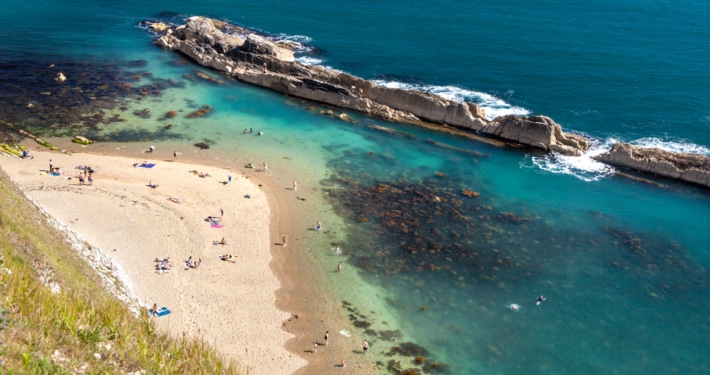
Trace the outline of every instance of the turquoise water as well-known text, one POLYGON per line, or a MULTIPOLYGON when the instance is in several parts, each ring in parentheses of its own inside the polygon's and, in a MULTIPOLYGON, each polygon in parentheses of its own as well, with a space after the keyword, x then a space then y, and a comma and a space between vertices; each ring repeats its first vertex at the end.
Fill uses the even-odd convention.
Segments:
MULTIPOLYGON (((386 84, 430 90, 446 96, 479 101, 490 113, 548 114, 567 129, 593 137, 597 153, 614 139, 710 154, 710 91, 709 6, 706 2, 635 1, 570 4, 561 1, 521 2, 390 2, 387 7, 371 1, 318 3, 274 1, 258 2, 124 2, 82 1, 71 4, 8 1, 0 18, 0 62, 44 65, 86 61, 92 65, 115 64, 127 75, 151 71, 134 85, 171 79, 181 85, 163 90, 161 95, 127 99, 128 111, 110 110, 129 121, 81 131, 98 138, 192 149, 192 143, 207 142, 217 155, 234 153, 257 162, 265 155, 284 156, 271 169, 293 162, 309 166, 321 177, 320 186, 345 225, 337 236, 346 236, 346 263, 362 270, 363 277, 387 295, 367 301, 343 288, 341 297, 394 317, 387 325, 430 352, 427 357, 448 365, 450 374, 566 374, 707 373, 710 291, 710 231, 710 196, 705 190, 664 180, 665 189, 612 175, 610 170, 587 159, 554 157, 503 149, 415 127, 385 123, 351 114, 358 122, 351 124, 319 114, 320 107, 235 82, 215 85, 182 77, 198 67, 174 63, 178 58, 151 45, 148 33, 136 25, 143 19, 178 20, 187 15, 211 15, 316 47, 299 57, 303 61, 322 64, 386 84), (204 119, 186 119, 184 115, 208 103, 214 110, 204 119), (368 128, 368 124, 391 127, 410 136, 393 136, 368 128), (131 111, 149 107, 152 117, 142 120, 131 111), (264 131, 266 137, 243 136, 246 127, 264 131), (481 193, 474 199, 461 195, 462 188, 481 193), (181 115, 169 120, 161 115, 170 109, 181 115), (539 305, 534 302, 541 293, 548 299, 539 305), (128 67, 135 60, 145 60, 145 65, 128 67), (512 303, 522 306, 517 312, 506 308, 512 303)), ((37 79, 16 69, 4 69, 0 83, 24 79, 30 86, 37 79)), ((359 332, 371 338, 374 354, 392 347, 378 332, 359 332)), ((2 99, 19 94, 4 88, 2 99)))

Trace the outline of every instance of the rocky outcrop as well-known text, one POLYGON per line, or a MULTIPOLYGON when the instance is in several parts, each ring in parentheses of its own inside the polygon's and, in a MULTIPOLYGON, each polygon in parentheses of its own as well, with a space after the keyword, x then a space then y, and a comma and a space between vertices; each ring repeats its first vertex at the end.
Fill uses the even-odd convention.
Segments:
POLYGON ((562 132, 561 126, 548 117, 544 116, 529 116, 529 117, 509 115, 496 118, 486 126, 479 131, 494 135, 498 137, 539 148, 548 151, 552 151, 567 155, 579 156, 580 151, 588 150, 589 144, 585 137, 569 133, 562 132))
POLYGON ((147 27, 160 34, 155 43, 164 48, 181 52, 201 65, 221 71, 239 80, 267 88, 290 95, 361 112, 367 115, 400 122, 441 124, 474 131, 545 150, 574 155, 588 149, 588 143, 583 137, 564 133, 559 125, 547 117, 541 116, 524 117, 520 116, 505 116, 489 122, 485 117, 485 112, 476 103, 452 101, 436 95, 420 91, 384 87, 358 77, 319 66, 306 66, 295 61, 293 52, 288 45, 278 45, 263 36, 224 22, 202 17, 191 17, 186 20, 185 25, 166 27, 161 23, 143 22, 147 27))
POLYGON ((629 168, 644 172, 698 184, 710 188, 710 157, 702 155, 685 153, 675 153, 653 148, 645 148, 625 143, 617 143, 612 146, 611 150, 593 158, 606 163, 629 168))

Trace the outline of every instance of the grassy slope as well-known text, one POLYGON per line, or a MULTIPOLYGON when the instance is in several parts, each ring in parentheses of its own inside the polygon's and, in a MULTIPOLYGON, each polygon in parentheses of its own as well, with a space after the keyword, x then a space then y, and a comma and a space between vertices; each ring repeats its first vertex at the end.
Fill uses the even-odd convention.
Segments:
POLYGON ((49 226, 45 218, 9 180, 0 170, 0 311, 0 374, 119 374, 123 373, 164 374, 228 374, 247 373, 238 370, 238 366, 228 361, 202 340, 170 338, 156 333, 154 324, 144 311, 140 317, 134 316, 125 305, 105 292, 98 276, 73 250, 62 234, 49 226), (60 293, 54 293, 45 285, 48 280, 60 286, 60 293))

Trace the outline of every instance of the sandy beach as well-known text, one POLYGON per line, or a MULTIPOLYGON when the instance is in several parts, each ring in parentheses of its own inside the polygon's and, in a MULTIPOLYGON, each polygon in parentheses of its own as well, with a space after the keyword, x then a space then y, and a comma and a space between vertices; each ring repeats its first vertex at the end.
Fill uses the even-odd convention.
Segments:
POLYGON ((304 276, 303 269, 316 267, 309 259, 294 252, 301 234, 292 225, 299 218, 290 206, 289 188, 271 186, 258 178, 257 172, 186 163, 168 153, 144 153, 133 158, 85 153, 78 147, 70 154, 32 149, 33 160, 3 158, 0 166, 21 189, 51 215, 92 245, 98 247, 123 269, 142 308, 149 309, 153 304, 170 309, 171 314, 154 318, 160 330, 175 335, 200 336, 254 374, 308 374, 337 369, 341 373, 378 373, 373 364, 355 352, 360 338, 344 336, 337 332, 350 327, 336 300, 321 287, 324 278, 313 270, 304 276), (313 341, 322 344, 324 330, 330 330, 330 345, 311 354, 313 341), (93 184, 79 182, 83 165, 94 169, 93 184), (156 259, 169 258, 170 269, 162 272, 156 270, 156 259), (53 167, 62 167, 62 176, 48 174, 50 159, 53 167), (199 267, 190 267, 184 261, 189 258, 202 261, 199 267), (287 248, 282 245, 282 234, 290 234, 287 248), (208 219, 212 215, 221 227, 213 226, 208 219), (344 369, 339 366, 342 357, 349 365, 344 369), (221 260, 224 254, 232 255, 232 260, 221 260), (149 168, 140 165, 144 162, 155 165, 149 168), (178 197, 180 204, 169 199, 178 197), (224 237, 226 245, 218 243, 224 237))
POLYGON ((158 327, 174 334, 200 335, 230 357, 251 368, 253 373, 290 373, 307 364, 304 360, 286 350, 283 345, 292 335, 282 330, 281 323, 291 315, 276 308, 275 292, 281 285, 270 269, 270 211, 265 192, 238 172, 233 172, 232 182, 227 182, 229 170, 193 165, 145 156, 152 169, 133 165, 144 160, 78 153, 71 155, 46 152, 33 152, 34 160, 3 160, 2 168, 25 193, 45 208, 47 212, 91 244, 100 248, 124 269, 135 293, 144 307, 149 308, 154 304, 171 309, 171 314, 155 318, 158 327), (89 166, 95 170, 93 185, 81 184, 79 178, 83 173, 78 166, 89 166), (156 260, 169 258, 169 270, 158 272, 156 260), (62 167, 62 176, 48 174, 50 158, 54 167, 62 167), (216 217, 220 228, 206 220, 210 216, 216 217), (202 264, 189 266, 184 261, 190 258, 202 264), (224 254, 232 255, 232 261, 219 259, 224 254), (214 242, 226 239, 226 246, 214 242), (172 202, 169 198, 178 198, 181 203, 172 202), (148 186, 151 180, 157 187, 148 186))

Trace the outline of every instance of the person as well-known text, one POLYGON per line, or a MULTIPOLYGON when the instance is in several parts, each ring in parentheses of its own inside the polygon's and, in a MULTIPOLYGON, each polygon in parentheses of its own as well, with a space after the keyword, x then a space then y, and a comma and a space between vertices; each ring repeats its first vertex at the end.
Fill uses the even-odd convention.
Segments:
POLYGON ((249 128, 249 132, 250 134, 253 133, 253 128, 249 128))
POLYGON ((318 344, 319 343, 315 342, 313 344, 313 353, 316 353, 317 351, 318 344))
POLYGON ((264 162, 263 165, 263 171, 267 171, 268 169, 267 163, 264 162))
POLYGON ((516 304, 510 304, 508 308, 513 311, 518 311, 520 308, 520 306, 516 304))
POLYGON ((263 73, 266 73, 267 71, 267 64, 265 61, 263 64, 263 73))
POLYGON ((224 210, 222 209, 220 209, 221 216, 220 217, 222 218, 224 214, 224 210))
POLYGON ((292 190, 295 190, 293 191, 297 190, 297 182, 295 181, 293 181, 293 186, 292 190))
POLYGON ((537 300, 537 303, 535 304, 539 305, 544 301, 547 299, 542 295, 540 295, 537 300))
POLYGON ((82 176, 84 175, 79 174, 79 179, 80 185, 84 185, 85 181, 84 177, 82 176))
POLYGON ((90 173, 88 176, 88 181, 90 186, 93 186, 93 174, 90 173))
POLYGON ((344 358, 341 358, 341 368, 345 368, 346 366, 344 358))
POLYGON ((316 230, 320 231, 322 226, 320 221, 317 221, 316 224, 316 230))
POLYGON ((177 152, 175 151, 173 152, 174 160, 174 162, 177 158, 177 152))
POLYGON ((151 310, 152 310, 153 317, 154 316, 158 316, 158 308, 157 303, 154 303, 154 304, 151 310))
POLYGON ((229 172, 228 173, 228 183, 231 183, 232 181, 233 176, 231 171, 229 172))
POLYGON ((50 174, 53 170, 53 166, 52 159, 50 159, 49 162, 49 168, 50 174))
POLYGON ((225 238, 223 237, 220 241, 219 243, 223 245, 226 245, 227 243, 225 238))
POLYGON ((156 184, 151 180, 150 180, 149 185, 152 188, 156 188, 159 186, 156 184))
POLYGON ((364 340, 362 344, 363 350, 363 351, 367 352, 369 349, 369 345, 368 340, 364 340))
POLYGON ((247 133, 247 129, 245 128, 243 132, 243 134, 246 134, 247 133))
POLYGON ((152 153, 154 150, 155 148, 152 144, 150 147, 149 145, 149 149, 148 152, 152 153))
POLYGON ((282 242, 282 246, 286 247, 287 245, 287 235, 283 235, 282 242))
POLYGON ((258 131, 258 134, 257 132, 258 136, 262 136, 263 135, 263 131, 258 131))
POLYGON ((337 267, 337 271, 339 272, 342 271, 342 263, 340 262, 337 267))
POLYGON ((329 335, 329 331, 326 331, 324 335, 324 345, 327 346, 328 346, 329 335))

